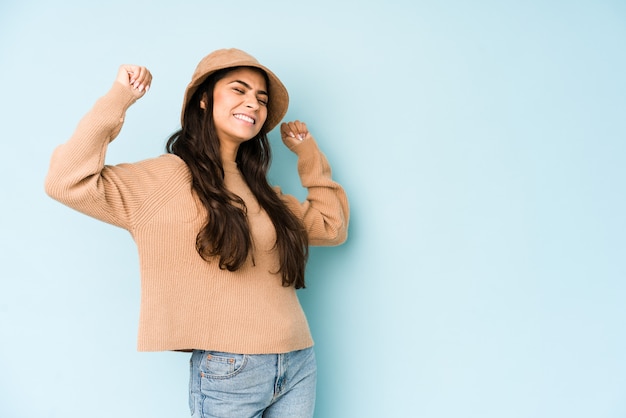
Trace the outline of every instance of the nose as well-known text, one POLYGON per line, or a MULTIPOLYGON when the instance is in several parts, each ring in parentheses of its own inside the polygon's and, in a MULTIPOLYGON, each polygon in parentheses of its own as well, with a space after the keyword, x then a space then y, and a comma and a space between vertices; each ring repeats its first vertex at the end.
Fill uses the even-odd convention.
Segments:
POLYGON ((252 95, 248 95, 246 96, 245 105, 247 107, 255 110, 259 108, 259 104, 257 99, 255 95, 253 93, 252 95))

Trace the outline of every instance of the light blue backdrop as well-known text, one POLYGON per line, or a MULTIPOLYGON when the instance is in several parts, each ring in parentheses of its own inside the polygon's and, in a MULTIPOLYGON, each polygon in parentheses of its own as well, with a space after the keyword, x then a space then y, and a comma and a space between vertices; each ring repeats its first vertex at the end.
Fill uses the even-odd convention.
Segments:
MULTIPOLYGON (((314 249, 308 271, 309 289, 300 293, 316 340, 320 371, 317 418, 409 417, 450 418, 582 417, 609 418, 626 417, 626 80, 626 2, 614 0, 510 1, 275 1, 3 1, 0 6, 0 117, 2 122, 0 296, 0 418, 187 417, 187 355, 174 353, 136 353, 135 348, 139 296, 137 256, 127 232, 88 218, 58 204, 44 195, 43 182, 52 149, 70 136, 79 119, 110 86, 120 63, 146 64, 155 76, 152 90, 130 110, 122 134, 110 149, 109 162, 133 161, 161 154, 167 136, 177 128, 183 91, 199 58, 214 49, 233 46, 249 51, 282 77, 293 98, 287 118, 306 120, 351 198, 352 218, 349 241, 341 247, 314 249)), ((293 157, 272 132, 275 155, 272 180, 301 196, 293 157)))

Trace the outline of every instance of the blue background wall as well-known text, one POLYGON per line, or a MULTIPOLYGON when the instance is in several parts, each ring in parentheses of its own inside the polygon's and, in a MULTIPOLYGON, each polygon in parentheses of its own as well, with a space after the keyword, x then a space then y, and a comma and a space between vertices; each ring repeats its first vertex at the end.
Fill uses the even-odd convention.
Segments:
MULTIPOLYGON (((213 49, 235 46, 251 52, 282 77, 293 98, 287 118, 305 120, 333 165, 335 177, 347 188, 353 208, 349 242, 338 248, 314 248, 308 272, 309 289, 300 293, 316 339, 320 373, 317 417, 494 417, 626 417, 626 164, 626 3, 617 0, 559 1, 313 1, 167 1, 54 2, 5 0, 0 5, 0 117, 2 122, 0 296, 0 417, 187 417, 188 356, 175 353, 137 353, 135 349, 139 288, 136 251, 128 233, 74 212, 44 196, 43 181, 53 147, 68 139, 81 116, 110 87, 120 63, 146 64, 155 75, 152 90, 130 110, 123 132, 111 148, 107 162, 133 161, 161 154, 167 136, 178 127, 182 93, 198 60, 213 49)), ((271 179, 301 196, 294 159, 273 132, 275 159, 271 179)))

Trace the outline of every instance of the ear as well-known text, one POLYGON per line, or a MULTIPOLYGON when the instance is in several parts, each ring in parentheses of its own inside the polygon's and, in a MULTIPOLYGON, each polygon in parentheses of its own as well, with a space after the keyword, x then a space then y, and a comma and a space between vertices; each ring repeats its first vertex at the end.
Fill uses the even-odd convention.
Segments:
POLYGON ((207 108, 207 103, 208 99, 206 93, 204 93, 200 102, 200 105, 201 109, 206 110, 207 108))

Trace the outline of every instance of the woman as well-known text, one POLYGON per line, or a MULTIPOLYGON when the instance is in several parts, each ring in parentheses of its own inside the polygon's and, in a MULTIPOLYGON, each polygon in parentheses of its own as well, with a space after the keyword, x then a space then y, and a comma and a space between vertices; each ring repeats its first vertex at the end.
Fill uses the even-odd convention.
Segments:
POLYGON ((266 178, 271 156, 267 134, 283 119, 288 107, 288 92, 276 75, 248 54, 235 48, 213 51, 198 64, 184 95, 181 129, 169 139, 166 154, 134 164, 104 165, 107 146, 120 132, 127 108, 148 91, 153 77, 145 67, 123 64, 110 91, 83 117, 71 139, 53 152, 45 189, 51 197, 90 216, 129 230, 138 247, 141 276, 141 298, 138 351, 191 351, 190 408, 193 417, 312 417, 314 407, 316 370, 312 338, 295 290, 303 287, 308 245, 338 245, 346 240, 349 212, 345 191, 332 179, 329 165, 304 123, 297 121, 280 124, 281 139, 298 157, 298 169, 302 183, 309 191, 304 203, 270 186, 266 178))

